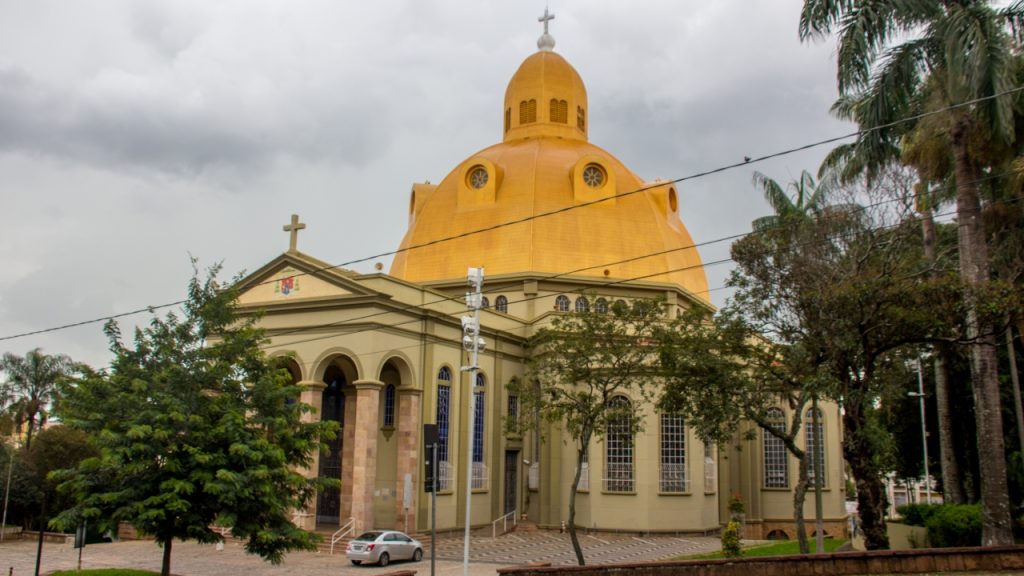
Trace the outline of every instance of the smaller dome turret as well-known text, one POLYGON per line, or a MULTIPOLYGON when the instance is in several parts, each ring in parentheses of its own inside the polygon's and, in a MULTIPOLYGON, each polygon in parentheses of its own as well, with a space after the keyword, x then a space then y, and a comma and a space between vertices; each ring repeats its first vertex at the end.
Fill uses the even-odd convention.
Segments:
POLYGON ((533 137, 552 137, 587 141, 587 93, 580 75, 563 57, 552 51, 542 49, 526 59, 509 82, 504 99, 504 142, 533 137))

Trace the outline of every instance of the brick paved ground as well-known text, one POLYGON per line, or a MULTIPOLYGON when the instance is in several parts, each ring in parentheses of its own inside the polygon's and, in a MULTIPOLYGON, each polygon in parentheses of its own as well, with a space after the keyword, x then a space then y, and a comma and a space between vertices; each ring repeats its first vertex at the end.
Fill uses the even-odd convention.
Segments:
MULTIPOLYGON (((372 576, 400 569, 414 569, 422 576, 430 575, 429 544, 426 557, 421 563, 396 563, 386 568, 371 566, 352 567, 343 554, 294 553, 287 555, 283 564, 274 566, 244 552, 238 543, 229 543, 222 552, 211 546, 175 542, 172 556, 172 571, 178 575, 221 576, 243 574, 247 576, 278 576, 296 574, 307 576, 372 576)), ((539 532, 509 534, 498 538, 475 538, 471 544, 471 576, 493 576, 497 567, 535 561, 565 564, 575 564, 567 534, 539 532)), ((636 538, 630 536, 601 534, 581 538, 588 564, 629 562, 663 559, 672 556, 718 549, 718 539, 702 537, 671 537, 663 536, 636 538)), ((162 550, 151 542, 134 542, 89 545, 83 552, 83 568, 129 567, 159 571, 162 550)), ((33 574, 35 555, 35 542, 16 540, 0 543, 0 574, 7 574, 12 567, 14 576, 33 574)), ((462 536, 447 535, 438 538, 437 576, 458 576, 462 574, 462 536)), ((75 568, 78 552, 68 545, 48 543, 44 548, 42 573, 75 568)))

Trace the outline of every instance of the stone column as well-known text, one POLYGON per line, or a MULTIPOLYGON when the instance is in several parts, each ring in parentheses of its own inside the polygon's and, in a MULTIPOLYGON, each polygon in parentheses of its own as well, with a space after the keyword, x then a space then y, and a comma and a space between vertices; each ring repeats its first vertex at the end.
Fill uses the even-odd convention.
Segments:
POLYGON ((422 463, 420 457, 421 419, 421 390, 398 388, 399 399, 397 419, 398 429, 397 478, 397 492, 396 507, 397 530, 407 525, 410 531, 417 531, 417 506, 422 488, 419 482, 419 472, 422 463), (411 476, 412 490, 412 502, 403 502, 405 478, 407 474, 411 476))
POLYGON ((384 383, 374 380, 358 380, 353 383, 356 393, 352 467, 352 495, 351 514, 355 521, 356 534, 374 528, 374 493, 376 478, 377 440, 379 425, 379 408, 380 394, 384 383))
POLYGON ((354 438, 356 423, 356 393, 352 386, 345 386, 343 390, 344 398, 343 428, 339 432, 342 436, 342 448, 341 453, 342 471, 340 495, 340 525, 346 524, 352 515, 353 490, 354 438))
MULTIPOLYGON (((303 414, 300 419, 304 422, 318 422, 321 416, 323 390, 327 387, 325 383, 316 381, 306 380, 298 383, 303 389, 300 394, 299 401, 314 408, 314 412, 303 414)), ((313 531, 316 527, 316 495, 313 495, 305 508, 293 512, 293 520, 297 526, 305 530, 313 531)), ((299 470, 306 478, 315 478, 319 473, 319 462, 320 452, 318 448, 313 453, 310 467, 299 470)))

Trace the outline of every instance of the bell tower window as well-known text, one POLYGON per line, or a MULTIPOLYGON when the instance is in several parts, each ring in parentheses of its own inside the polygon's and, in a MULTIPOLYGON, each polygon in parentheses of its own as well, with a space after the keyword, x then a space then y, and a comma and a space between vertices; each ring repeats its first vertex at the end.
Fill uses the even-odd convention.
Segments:
POLYGON ((577 128, 585 133, 586 130, 586 126, 585 111, 583 107, 579 106, 577 108, 577 128))
POLYGON ((551 99, 550 102, 550 116, 551 122, 566 124, 568 121, 568 105, 565 100, 551 99))
POLYGON ((522 101, 520 104, 520 124, 524 124, 536 122, 537 112, 537 106, 535 98, 527 101, 522 101))
POLYGON ((511 126, 511 108, 506 108, 504 118, 504 132, 506 133, 510 130, 511 126))

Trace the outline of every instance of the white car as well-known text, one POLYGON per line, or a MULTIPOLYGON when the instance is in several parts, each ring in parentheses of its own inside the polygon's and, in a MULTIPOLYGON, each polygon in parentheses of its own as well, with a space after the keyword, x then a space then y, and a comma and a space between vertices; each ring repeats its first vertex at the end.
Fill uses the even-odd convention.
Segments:
POLYGON ((405 560, 420 561, 423 556, 423 548, 421 543, 401 531, 368 531, 347 543, 346 555, 354 565, 359 565, 364 562, 375 563, 385 567, 393 560, 405 560))

